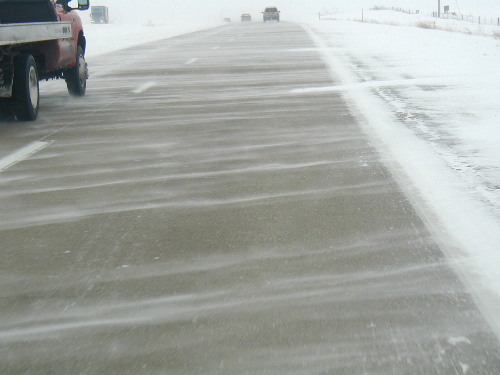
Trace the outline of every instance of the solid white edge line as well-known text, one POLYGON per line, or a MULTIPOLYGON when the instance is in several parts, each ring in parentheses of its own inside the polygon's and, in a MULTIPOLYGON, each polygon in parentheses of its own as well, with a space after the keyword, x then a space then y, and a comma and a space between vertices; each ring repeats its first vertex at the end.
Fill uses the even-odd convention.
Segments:
POLYGON ((2 172, 14 165, 24 160, 48 146, 52 142, 48 142, 36 141, 24 147, 1 159, 0 160, 0 172, 2 172))

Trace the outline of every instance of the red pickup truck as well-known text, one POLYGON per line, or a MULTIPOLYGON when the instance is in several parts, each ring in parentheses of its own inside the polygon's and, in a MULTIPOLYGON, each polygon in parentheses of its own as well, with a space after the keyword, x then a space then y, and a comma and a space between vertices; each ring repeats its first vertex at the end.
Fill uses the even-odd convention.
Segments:
POLYGON ((89 8, 89 0, 0 0, 0 111, 6 116, 15 115, 18 120, 28 121, 37 119, 39 107, 39 80, 57 79, 61 78, 65 80, 70 94, 76 96, 84 96, 86 89, 86 81, 88 77, 87 65, 84 58, 86 45, 81 19, 74 10, 85 10, 89 8))

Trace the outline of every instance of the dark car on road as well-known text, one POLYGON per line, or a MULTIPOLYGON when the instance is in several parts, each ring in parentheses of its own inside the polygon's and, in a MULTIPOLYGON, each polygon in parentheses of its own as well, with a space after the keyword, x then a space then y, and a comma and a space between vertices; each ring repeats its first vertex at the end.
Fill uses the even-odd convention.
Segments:
POLYGON ((251 15, 249 14, 242 14, 241 17, 241 21, 243 22, 247 22, 251 21, 251 15))
POLYGON ((263 21, 265 22, 274 20, 278 22, 280 21, 280 11, 275 7, 266 7, 263 13, 263 21))

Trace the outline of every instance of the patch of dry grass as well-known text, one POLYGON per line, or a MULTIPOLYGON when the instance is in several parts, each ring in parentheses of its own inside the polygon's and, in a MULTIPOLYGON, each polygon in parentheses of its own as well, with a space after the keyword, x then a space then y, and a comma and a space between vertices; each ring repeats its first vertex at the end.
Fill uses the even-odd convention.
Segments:
POLYGON ((419 21, 421 22, 417 22, 416 25, 417 27, 425 29, 436 29, 436 23, 431 21, 419 21))

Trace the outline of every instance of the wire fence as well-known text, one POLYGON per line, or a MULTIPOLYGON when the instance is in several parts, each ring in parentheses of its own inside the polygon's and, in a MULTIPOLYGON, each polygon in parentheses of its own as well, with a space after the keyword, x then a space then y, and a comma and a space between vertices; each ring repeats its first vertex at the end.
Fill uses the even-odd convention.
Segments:
MULTIPOLYGON (((490 25, 495 25, 500 26, 500 17, 485 17, 469 15, 458 15, 453 12, 451 13, 445 13, 440 15, 440 18, 458 20, 477 24, 490 25)), ((438 16, 437 12, 433 13, 433 17, 437 18, 438 16)))
MULTIPOLYGON (((500 26, 500 17, 492 17, 478 16, 458 14, 455 12, 443 12, 438 15, 438 12, 434 12, 428 15, 434 17, 432 18, 450 19, 473 23, 477 24, 488 25, 493 25, 500 26)), ((420 10, 415 10, 398 7, 389 7, 377 6, 371 9, 374 10, 391 10, 405 13, 410 14, 420 14, 420 10)))

